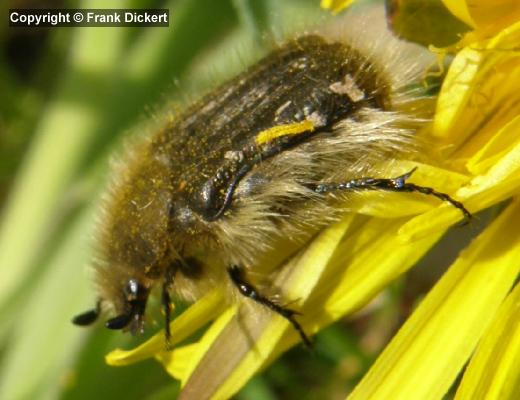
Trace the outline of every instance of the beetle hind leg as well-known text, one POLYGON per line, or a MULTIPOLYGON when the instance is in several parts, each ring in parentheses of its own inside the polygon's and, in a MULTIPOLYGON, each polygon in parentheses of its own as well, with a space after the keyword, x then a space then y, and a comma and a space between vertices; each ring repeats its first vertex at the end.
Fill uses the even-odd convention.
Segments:
POLYGON ((293 327, 299 334, 306 347, 312 348, 312 343, 297 320, 295 319, 295 315, 299 314, 297 311, 281 306, 264 296, 250 283, 244 278, 242 271, 238 266, 234 265, 227 269, 230 279, 242 295, 251 299, 277 313, 290 322, 293 327))
POLYGON ((336 191, 351 190, 381 190, 399 192, 413 192, 436 197, 441 200, 447 202, 459 210, 463 215, 464 219, 463 224, 467 223, 472 217, 472 215, 461 202, 454 199, 446 193, 443 193, 429 187, 421 186, 407 182, 410 177, 417 168, 415 168, 410 171, 402 175, 392 178, 384 178, 362 177, 344 182, 334 183, 326 183, 310 184, 306 186, 315 192, 321 194, 331 193, 336 191))

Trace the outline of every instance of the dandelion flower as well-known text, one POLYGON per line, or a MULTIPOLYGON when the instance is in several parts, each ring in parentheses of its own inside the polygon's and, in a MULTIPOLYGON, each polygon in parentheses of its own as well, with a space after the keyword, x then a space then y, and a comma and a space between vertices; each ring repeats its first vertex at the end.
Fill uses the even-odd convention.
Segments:
MULTIPOLYGON (((508 200, 500 214, 463 252, 411 315, 352 393, 352 399, 438 399, 444 396, 469 361, 456 395, 456 399, 477 398, 517 399, 520 391, 520 288, 515 283, 520 271, 520 199, 520 92, 520 8, 514 0, 497 2, 445 0, 446 7, 473 29, 446 50, 455 53, 439 94, 429 139, 440 149, 443 161, 435 166, 421 164, 415 177, 418 184, 439 188, 453 194, 473 213, 508 200)), ((307 333, 313 334, 335 321, 363 307, 395 279, 413 266, 460 217, 459 211, 445 204, 426 208, 416 216, 396 215, 401 204, 397 195, 388 192, 382 202, 366 196, 357 213, 351 213, 324 230, 284 266, 274 282, 289 299, 300 299, 302 314, 299 319, 307 333), (386 212, 395 213, 395 218, 379 218, 386 212)), ((159 333, 141 346, 129 351, 115 350, 106 357, 110 365, 124 365, 152 357, 158 360, 173 377, 181 381, 183 398, 228 398, 237 392, 256 373, 264 369, 286 350, 298 343, 299 336, 285 320, 268 312, 259 312, 253 304, 227 306, 216 288, 171 322, 172 343, 176 346, 204 326, 209 325, 202 337, 194 343, 178 346, 171 352, 165 351, 163 333, 159 333), (256 312, 247 312, 247 307, 255 307, 256 312)), ((351 1, 323 1, 322 6, 338 12, 351 1)), ((418 164, 403 160, 398 167, 403 168, 418 164)))

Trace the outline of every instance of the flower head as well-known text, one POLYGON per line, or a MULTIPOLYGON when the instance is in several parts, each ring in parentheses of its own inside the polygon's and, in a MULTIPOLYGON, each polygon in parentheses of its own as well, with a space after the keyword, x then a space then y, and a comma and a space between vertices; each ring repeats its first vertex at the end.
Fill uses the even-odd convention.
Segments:
MULTIPOLYGON (((447 50, 456 51, 440 91, 429 140, 439 148, 442 160, 436 165, 421 165, 414 177, 416 183, 450 193, 474 213, 511 199, 495 220, 465 249, 400 330, 353 392, 351 398, 440 398, 447 392, 466 363, 470 361, 455 398, 513 398, 520 381, 520 306, 520 288, 514 285, 520 271, 520 201, 516 198, 520 191, 520 42, 520 10, 515 1, 504 1, 497 5, 482 1, 446 1, 446 6, 473 29, 447 50)), ((284 266, 274 282, 288 299, 298 299, 302 326, 310 334, 363 307, 391 282, 414 265, 460 217, 459 211, 445 204, 435 205, 421 198, 404 200, 395 192, 377 196, 367 193, 358 197, 353 207, 357 210, 324 230, 284 266)), ((175 319, 170 326, 175 350, 165 351, 162 332, 134 350, 127 351, 115 350, 106 357, 110 365, 123 365, 151 357, 156 358, 173 377, 180 380, 186 397, 199 397, 202 390, 214 398, 226 398, 237 392, 250 378, 299 341, 298 335, 286 320, 253 304, 226 305, 222 300, 223 292, 217 287, 175 319), (185 345, 177 345, 208 323, 209 327, 198 341, 185 345)), ((388 168, 399 172, 410 169, 418 163, 404 160, 388 168)), ((337 10, 351 2, 322 1, 322 6, 337 10)))

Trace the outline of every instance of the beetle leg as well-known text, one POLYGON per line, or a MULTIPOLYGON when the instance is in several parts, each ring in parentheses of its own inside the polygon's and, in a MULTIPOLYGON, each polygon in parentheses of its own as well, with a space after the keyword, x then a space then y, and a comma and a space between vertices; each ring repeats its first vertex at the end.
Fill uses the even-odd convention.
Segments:
POLYGON ((439 192, 432 188, 417 185, 413 183, 406 182, 407 180, 417 168, 415 168, 405 174, 394 178, 380 178, 364 177, 350 180, 345 182, 337 183, 323 183, 306 185, 317 193, 323 194, 336 191, 347 190, 382 190, 400 192, 415 192, 436 197, 441 200, 449 203, 456 208, 461 211, 464 217, 463 225, 472 219, 472 214, 466 209, 464 205, 447 194, 439 192))
POLYGON ((312 348, 312 343, 305 333, 302 327, 294 317, 297 313, 296 311, 280 306, 261 294, 254 286, 245 279, 240 268, 236 265, 228 268, 228 273, 233 283, 242 295, 251 299, 259 303, 280 315, 290 322, 294 328, 299 334, 307 348, 312 348))

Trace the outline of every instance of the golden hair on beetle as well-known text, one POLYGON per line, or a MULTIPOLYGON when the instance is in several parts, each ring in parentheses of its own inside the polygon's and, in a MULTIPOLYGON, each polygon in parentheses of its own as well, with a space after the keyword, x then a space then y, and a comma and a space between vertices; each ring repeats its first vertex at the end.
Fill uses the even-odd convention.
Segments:
POLYGON ((388 32, 374 29, 382 23, 365 27, 354 15, 324 29, 307 32, 279 44, 272 52, 237 76, 193 102, 181 112, 163 117, 149 134, 130 143, 127 151, 115 168, 114 177, 103 202, 103 211, 96 240, 95 279, 98 292, 98 307, 76 317, 73 322, 82 326, 93 322, 102 310, 112 315, 105 326, 112 329, 142 330, 148 297, 154 287, 161 286, 166 322, 166 339, 169 339, 170 296, 193 302, 216 285, 226 289, 233 300, 239 292, 289 320, 308 346, 309 340, 295 317, 296 312, 271 300, 279 294, 252 281, 254 275, 267 275, 316 232, 340 217, 348 207, 348 197, 358 190, 384 190, 424 193, 451 203, 469 217, 464 206, 447 195, 406 182, 410 174, 392 178, 376 168, 382 160, 392 160, 418 149, 414 133, 425 121, 417 97, 421 75, 430 59, 415 46, 400 42, 388 32))

